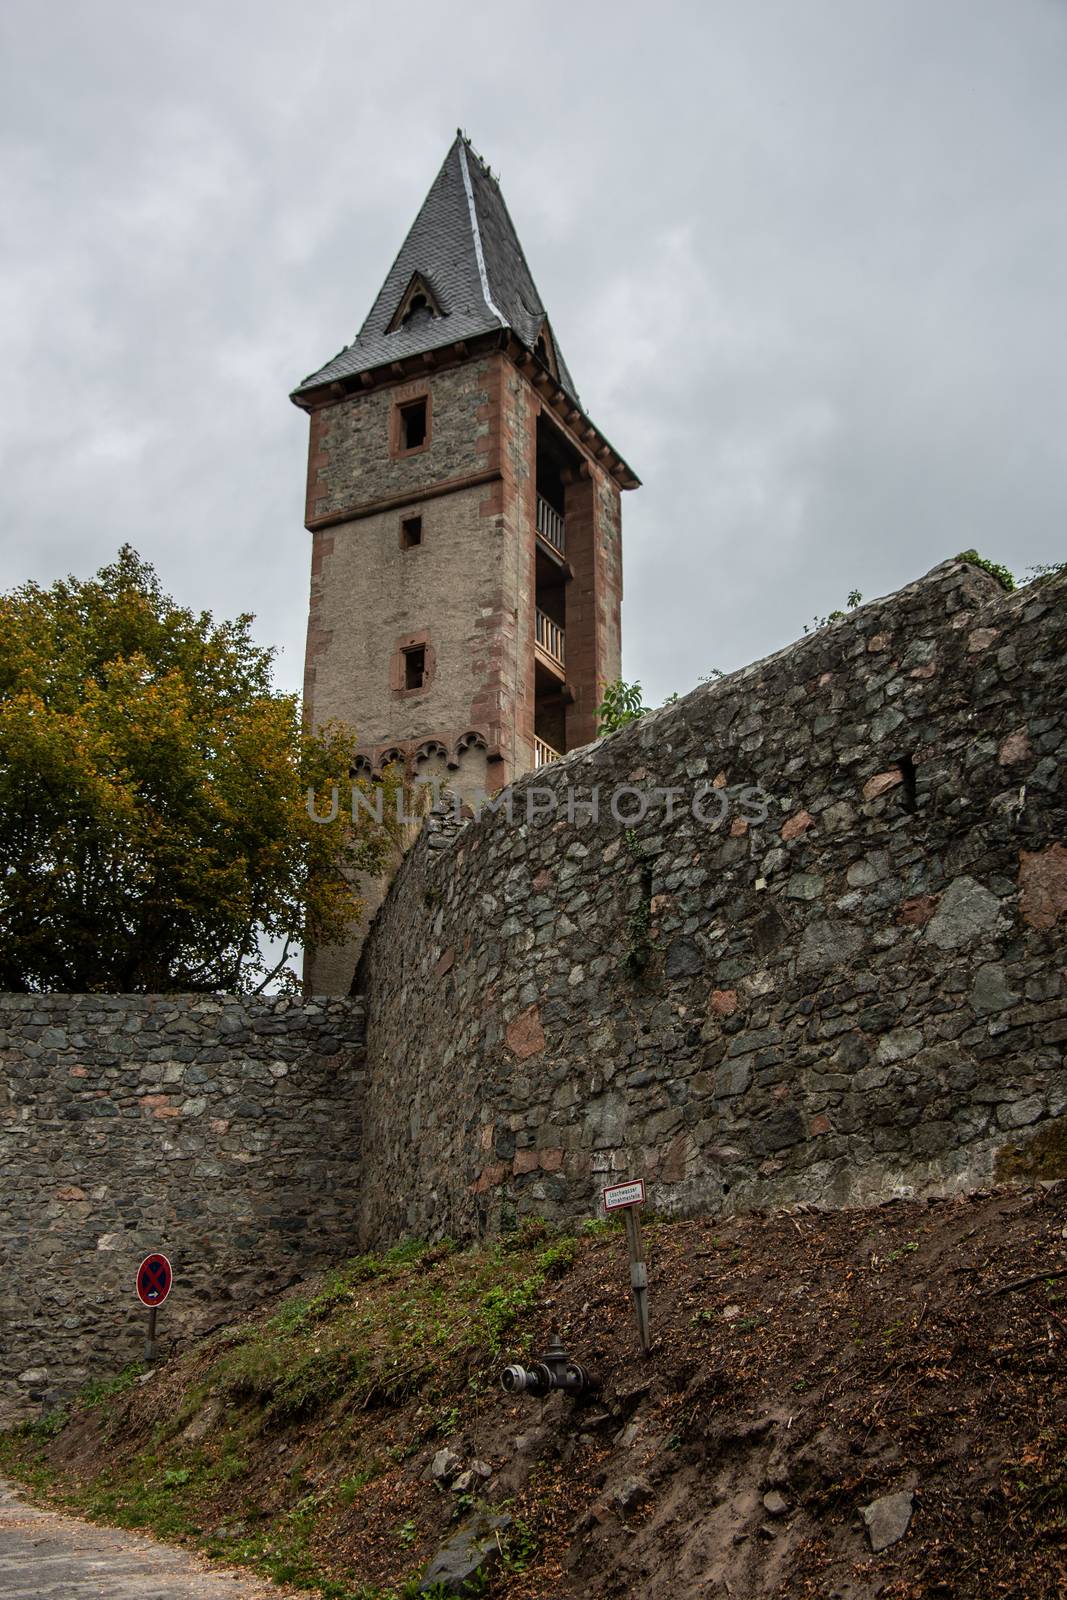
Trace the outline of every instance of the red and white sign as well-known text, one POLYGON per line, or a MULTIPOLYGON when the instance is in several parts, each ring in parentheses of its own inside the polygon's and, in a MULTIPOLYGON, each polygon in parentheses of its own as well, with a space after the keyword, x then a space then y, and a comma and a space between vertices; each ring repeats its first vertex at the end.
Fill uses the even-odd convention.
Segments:
POLYGON ((145 1258, 138 1269, 136 1281, 136 1290, 139 1300, 150 1309, 156 1308, 163 1303, 169 1294, 173 1281, 173 1273, 171 1265, 167 1257, 159 1253, 154 1253, 145 1258))
POLYGON ((606 1210, 610 1211, 639 1205, 645 1202, 645 1184, 643 1178, 610 1186, 603 1191, 603 1201, 606 1210))

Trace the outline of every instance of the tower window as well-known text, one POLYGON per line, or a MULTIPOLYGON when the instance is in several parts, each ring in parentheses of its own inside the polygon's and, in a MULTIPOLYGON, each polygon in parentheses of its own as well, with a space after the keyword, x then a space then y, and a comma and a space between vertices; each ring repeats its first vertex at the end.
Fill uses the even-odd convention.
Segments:
POLYGON ((401 451, 416 450, 427 442, 427 401, 424 397, 399 406, 399 447, 401 451))
POLYGON ((400 544, 402 549, 412 549, 422 544, 422 516, 411 516, 401 519, 400 530, 400 544))
POLYGON ((432 315, 428 300, 424 294, 418 293, 410 300, 407 310, 402 318, 402 325, 406 325, 421 314, 427 318, 432 315))
POLYGON ((409 690, 423 688, 425 681, 426 663, 424 646, 417 646, 403 650, 404 666, 404 689, 409 690))

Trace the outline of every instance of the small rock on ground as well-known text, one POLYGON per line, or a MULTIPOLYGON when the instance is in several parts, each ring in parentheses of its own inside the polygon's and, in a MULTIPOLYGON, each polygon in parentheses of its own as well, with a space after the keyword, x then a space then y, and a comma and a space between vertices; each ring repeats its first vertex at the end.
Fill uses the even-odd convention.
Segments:
POLYGON ((488 1573, 500 1556, 499 1536, 511 1525, 512 1518, 507 1515, 493 1516, 479 1514, 463 1524, 439 1550, 426 1570, 420 1588, 420 1593, 428 1593, 438 1586, 449 1594, 462 1596, 471 1580, 488 1573))
POLYGON ((881 1498, 862 1508, 861 1513, 866 1524, 872 1552, 878 1553, 899 1541, 908 1530, 913 1510, 913 1495, 911 1491, 900 1491, 881 1498))

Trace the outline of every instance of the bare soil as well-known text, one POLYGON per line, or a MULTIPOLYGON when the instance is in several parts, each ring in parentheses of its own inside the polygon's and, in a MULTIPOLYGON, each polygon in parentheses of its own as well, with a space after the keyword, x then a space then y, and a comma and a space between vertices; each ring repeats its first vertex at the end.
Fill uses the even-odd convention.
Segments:
POLYGON ((120 1395, 75 1407, 63 1431, 9 1440, 0 1459, 48 1497, 107 1520, 133 1522, 335 1598, 413 1593, 418 1576, 449 1533, 481 1503, 514 1518, 486 1592, 513 1600, 714 1597, 797 1600, 1042 1600, 1067 1593, 1067 1394, 1063 1366, 1067 1311, 1067 1186, 1057 1184, 841 1212, 802 1211, 648 1227, 653 1350, 643 1358, 638 1344, 621 1229, 582 1236, 572 1256, 529 1228, 511 1250, 430 1251, 314 1299, 315 1285, 186 1351, 120 1395), (596 1373, 600 1388, 578 1398, 512 1399, 496 1383, 504 1363, 538 1351, 556 1329, 573 1356, 596 1373), (913 1493, 913 1518, 903 1539, 872 1554, 860 1508, 901 1489, 913 1493), (427 1478, 434 1453, 445 1447, 492 1470, 465 1493, 427 1478))

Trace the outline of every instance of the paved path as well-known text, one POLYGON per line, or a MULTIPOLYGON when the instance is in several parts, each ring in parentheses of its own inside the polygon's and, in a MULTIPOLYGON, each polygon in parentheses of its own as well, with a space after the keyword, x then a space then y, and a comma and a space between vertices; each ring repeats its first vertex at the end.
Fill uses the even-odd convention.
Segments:
POLYGON ((126 1531, 101 1527, 58 1512, 31 1507, 12 1486, 0 1479, 0 1600, 281 1600, 285 1591, 234 1572, 210 1568, 193 1554, 126 1531))

